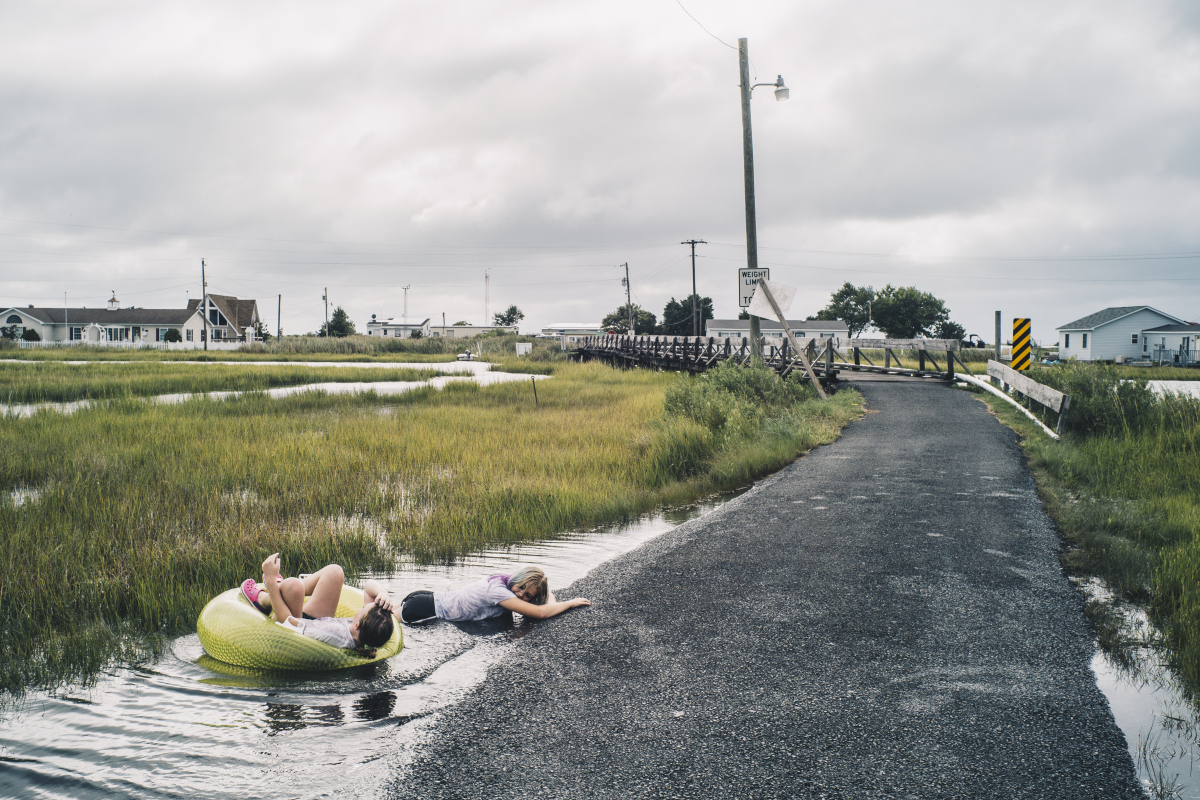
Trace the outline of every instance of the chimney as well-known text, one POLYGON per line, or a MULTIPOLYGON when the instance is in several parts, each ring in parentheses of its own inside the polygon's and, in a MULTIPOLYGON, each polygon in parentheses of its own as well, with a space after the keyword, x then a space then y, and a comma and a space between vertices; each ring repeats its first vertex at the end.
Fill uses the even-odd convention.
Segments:
POLYGON ((30 309, 34 309, 34 305, 33 304, 29 304, 28 307, 30 309))

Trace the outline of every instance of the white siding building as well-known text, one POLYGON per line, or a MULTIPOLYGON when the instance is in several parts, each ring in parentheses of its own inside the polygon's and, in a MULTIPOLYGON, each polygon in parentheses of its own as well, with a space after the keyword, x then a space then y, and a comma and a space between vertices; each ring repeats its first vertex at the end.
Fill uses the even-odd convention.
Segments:
POLYGON ((1148 306, 1111 307, 1058 327, 1059 335, 1059 358, 1065 360, 1073 358, 1080 361, 1111 361, 1119 359, 1141 359, 1143 355, 1142 332, 1159 326, 1183 324, 1184 321, 1148 306))
POLYGON ((372 320, 366 325, 368 336, 379 336, 389 338, 412 338, 415 333, 419 332, 419 336, 430 337, 430 319, 427 318, 420 322, 397 321, 393 318, 379 320, 372 314, 372 320))
POLYGON ((1142 356, 1157 361, 1162 360, 1169 363, 1194 363, 1200 356, 1200 324, 1184 324, 1180 325, 1164 325, 1142 331, 1142 356))
POLYGON ((514 325, 508 326, 495 325, 485 326, 461 325, 453 325, 449 326, 430 326, 431 336, 445 338, 458 338, 462 339, 471 338, 477 335, 498 332, 506 334, 518 334, 518 326, 514 325))
MULTIPOLYGON (((798 340, 813 338, 847 338, 848 333, 847 325, 841 321, 815 320, 788 320, 788 325, 798 340)), ((728 338, 738 339, 748 337, 750 320, 746 319, 711 319, 706 322, 706 336, 723 339, 728 338)), ((760 331, 763 336, 784 336, 783 328, 777 320, 760 319, 760 331)))
POLYGON ((15 326, 18 339, 24 338, 26 331, 34 331, 40 341, 100 345, 127 346, 165 343, 168 330, 179 331, 182 346, 202 347, 204 319, 196 309, 120 309, 114 298, 107 308, 37 308, 30 306, 23 308, 11 307, 0 313, 5 327, 15 326))
POLYGON ((590 323, 560 322, 544 327, 541 332, 543 336, 559 337, 564 344, 577 342, 587 337, 606 334, 606 330, 601 323, 590 323))

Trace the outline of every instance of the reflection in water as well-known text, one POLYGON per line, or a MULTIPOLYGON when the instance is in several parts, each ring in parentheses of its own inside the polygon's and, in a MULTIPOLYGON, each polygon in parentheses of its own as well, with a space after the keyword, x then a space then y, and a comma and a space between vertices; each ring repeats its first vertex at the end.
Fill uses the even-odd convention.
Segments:
POLYGON ((1096 626, 1101 647, 1091 663, 1099 687, 1107 697, 1116 722, 1123 732, 1143 785, 1151 798, 1200 798, 1200 703, 1169 666, 1164 643, 1142 609, 1117 602, 1101 581, 1093 579, 1075 581, 1088 599, 1088 612, 1096 626))
MULTIPOLYGON (((205 655, 195 634, 179 638, 151 668, 117 669, 99 679, 93 688, 30 695, 19 710, 0 719, 0 797, 78 798, 215 796, 278 797, 372 797, 415 750, 430 717, 474 687, 517 641, 541 623, 507 615, 482 622, 405 627, 405 649, 395 658, 353 669, 311 673, 257 671, 218 662, 205 655)), ((388 573, 364 576, 384 580, 397 598, 420 588, 442 590, 528 562, 546 568, 554 591, 561 591, 597 565, 727 501, 733 494, 619 525, 478 553, 455 565, 402 565, 388 573)))

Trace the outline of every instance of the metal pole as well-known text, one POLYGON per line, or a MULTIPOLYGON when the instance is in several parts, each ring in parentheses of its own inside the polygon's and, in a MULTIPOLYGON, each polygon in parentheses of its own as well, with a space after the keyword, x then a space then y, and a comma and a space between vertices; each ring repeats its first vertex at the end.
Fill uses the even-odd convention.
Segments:
POLYGON ((631 289, 628 262, 623 264, 626 271, 625 284, 627 292, 627 306, 629 321, 628 336, 635 336, 635 325, 634 314, 631 301, 631 289))
POLYGON ((997 310, 995 313, 995 360, 1000 363, 1001 360, 1001 311, 997 310))
POLYGON ((277 340, 281 339, 281 294, 279 294, 277 304, 277 340))
MULTIPOLYGON (((743 136, 744 171, 747 251, 747 268, 754 270, 758 270, 755 206, 754 173, 750 102, 751 92, 748 58, 748 43, 746 38, 739 38, 739 63, 743 136)), ((750 315, 750 334, 752 355, 762 359, 761 335, 758 316, 750 315)))
POLYGON ((204 341, 204 350, 208 351, 209 330, 206 287, 207 287, 205 272, 205 260, 202 258, 202 300, 201 311, 204 322, 204 326, 202 332, 202 337, 204 341))
POLYGON ((70 341, 71 340, 67 305, 67 293, 64 291, 64 324, 66 331, 66 335, 65 340, 70 341))
POLYGON ((328 311, 327 286, 324 289, 323 299, 325 307, 325 328, 324 337, 330 337, 328 311))

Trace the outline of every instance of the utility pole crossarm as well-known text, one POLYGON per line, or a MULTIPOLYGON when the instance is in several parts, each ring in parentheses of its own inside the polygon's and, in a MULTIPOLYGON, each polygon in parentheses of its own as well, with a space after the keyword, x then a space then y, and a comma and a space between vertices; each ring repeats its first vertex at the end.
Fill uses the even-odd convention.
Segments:
POLYGON ((764 281, 758 281, 757 290, 762 292, 770 304, 785 332, 796 354, 822 400, 828 398, 815 375, 811 366, 777 303, 764 281))
POLYGON ((680 243, 691 246, 692 273, 692 307, 693 337, 699 337, 699 321, 697 317, 697 305, 698 301, 696 285, 696 257, 695 248, 696 244, 708 244, 703 240, 698 240, 692 239, 680 243))

